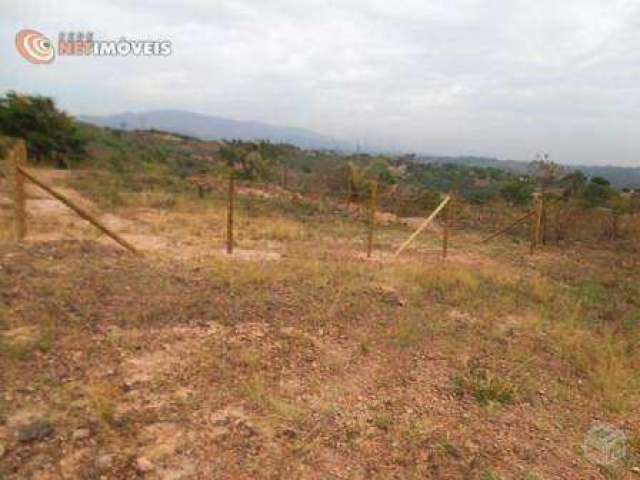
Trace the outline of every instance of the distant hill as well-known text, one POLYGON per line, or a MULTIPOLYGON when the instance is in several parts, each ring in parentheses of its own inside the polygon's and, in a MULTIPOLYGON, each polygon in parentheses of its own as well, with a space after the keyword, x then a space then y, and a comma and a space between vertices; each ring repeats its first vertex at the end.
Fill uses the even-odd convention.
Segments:
MULTIPOLYGON (((268 140, 274 142, 292 144, 305 149, 335 150, 352 153, 355 149, 353 144, 308 130, 300 128, 272 125, 260 122, 242 121, 181 110, 157 110, 138 113, 127 112, 119 114, 100 116, 78 115, 78 120, 104 127, 127 130, 143 130, 154 129, 196 137, 204 140, 237 139, 246 141, 259 140, 268 140)), ((498 168, 515 173, 527 173, 529 169, 529 162, 474 156, 443 156, 417 155, 415 161, 427 163, 449 163, 461 165, 498 168)), ((581 171, 589 177, 598 176, 606 178, 615 188, 640 188, 640 167, 629 167, 572 165, 567 167, 581 171)))
POLYGON ((640 188, 640 167, 628 167, 606 166, 578 166, 573 168, 581 171, 586 175, 590 177, 599 176, 609 180, 614 187, 619 188, 640 188))
MULTIPOLYGON (((416 156, 417 161, 428 163, 449 163, 461 165, 484 167, 492 167, 523 174, 529 172, 529 163, 523 161, 505 160, 489 157, 465 156, 452 157, 446 156, 423 156, 416 156)), ((588 177, 600 176, 610 181, 615 188, 640 188, 640 167, 598 166, 576 165, 566 165, 567 168, 581 171, 588 177)))
POLYGON ((351 146, 346 142, 308 130, 300 128, 270 125, 265 123, 248 121, 239 121, 221 117, 207 115, 180 110, 159 110, 137 113, 126 112, 119 114, 100 116, 79 115, 76 119, 100 126, 126 130, 155 129, 173 132, 200 138, 205 140, 236 139, 248 141, 255 140, 268 140, 274 142, 289 143, 303 148, 314 149, 351 150, 351 146))

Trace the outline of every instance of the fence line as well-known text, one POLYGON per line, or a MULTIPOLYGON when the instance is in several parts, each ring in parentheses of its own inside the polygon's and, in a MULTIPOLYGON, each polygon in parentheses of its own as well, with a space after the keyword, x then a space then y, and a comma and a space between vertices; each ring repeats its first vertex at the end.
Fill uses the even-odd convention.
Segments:
POLYGON ((128 250, 136 254, 141 254, 135 247, 115 232, 104 225, 96 218, 87 211, 74 203, 68 198, 37 178, 27 171, 25 167, 27 156, 25 141, 20 140, 14 148, 10 151, 9 156, 13 166, 15 175, 15 195, 16 217, 16 232, 19 242, 26 237, 26 198, 24 182, 26 179, 58 200, 106 235, 128 250))
POLYGON ((429 225, 446 205, 449 201, 451 197, 448 194, 441 203, 431 214, 418 228, 397 250, 394 254, 394 258, 398 256, 417 236, 420 233, 429 225))
POLYGON ((535 214, 537 211, 533 210, 520 217, 516 220, 505 227, 501 229, 480 241, 482 243, 486 243, 495 238, 505 233, 514 227, 535 214))
MULTIPOLYGON (((310 200, 324 201, 329 214, 337 212, 341 197, 357 202, 357 217, 366 227, 366 256, 371 259, 377 230, 380 226, 378 221, 379 204, 391 214, 398 215, 393 207, 387 210, 381 200, 389 198, 401 202, 409 202, 417 196, 398 197, 393 188, 386 188, 373 182, 369 184, 369 194, 367 200, 362 188, 345 190, 335 190, 319 188, 285 189, 272 183, 247 181, 239 178, 237 174, 231 173, 228 178, 229 184, 226 196, 219 177, 213 182, 208 183, 213 188, 204 190, 214 198, 223 197, 227 200, 227 216, 226 249, 228 254, 233 254, 235 233, 234 228, 236 210, 247 201, 254 202, 239 194, 246 193, 251 196, 251 191, 242 192, 242 188, 257 189, 263 186, 272 191, 270 195, 255 195, 255 201, 279 200, 304 203, 309 193, 316 198, 310 200)), ((138 253, 136 249, 116 233, 99 223, 98 219, 31 175, 25 167, 26 159, 26 147, 23 140, 18 140, 7 154, 8 163, 13 166, 14 179, 15 234, 19 242, 27 235, 28 226, 26 208, 25 180, 30 181, 66 205, 105 234, 127 249, 138 253)), ((499 230, 482 239, 480 243, 487 243, 531 218, 528 235, 530 252, 533 253, 547 241, 548 236, 554 233, 560 239, 560 227, 567 228, 567 224, 556 225, 559 217, 553 214, 557 205, 536 193, 534 201, 534 208, 499 230)), ((442 244, 441 251, 443 259, 447 258, 451 244, 451 236, 455 227, 453 219, 456 202, 452 193, 449 193, 423 223, 397 250, 394 256, 398 256, 441 212, 445 218, 442 223, 442 244)), ((621 228, 616 211, 607 211, 606 221, 607 233, 613 239, 619 237, 621 228)), ((462 203, 459 222, 467 224, 471 210, 466 211, 462 203)), ((589 228, 600 228, 600 216, 593 225, 585 224, 584 228, 576 232, 580 233, 589 228)), ((622 235, 628 236, 626 225, 632 225, 629 221, 622 224, 622 235)), ((283 170, 283 185, 289 183, 285 176, 288 172, 283 170)), ((192 186, 198 186, 197 182, 192 182, 192 186)), ((585 216, 591 211, 585 210, 585 216)), ((394 217, 391 221, 400 220, 394 217)))

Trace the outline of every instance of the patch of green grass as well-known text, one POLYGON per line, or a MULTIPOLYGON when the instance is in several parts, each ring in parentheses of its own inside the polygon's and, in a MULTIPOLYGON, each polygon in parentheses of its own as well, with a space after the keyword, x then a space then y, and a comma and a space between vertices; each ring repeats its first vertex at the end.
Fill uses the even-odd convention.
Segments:
POLYGON ((101 208, 112 209, 122 207, 127 204, 126 197, 123 193, 125 189, 122 177, 112 174, 93 172, 90 174, 74 175, 70 181, 70 186, 97 203, 101 208))
POLYGON ((606 287, 596 280, 592 279, 580 281, 577 287, 575 294, 578 300, 583 306, 583 315, 584 321, 592 325, 596 325, 611 317, 616 308, 615 301, 615 293, 611 289, 606 287))
POLYGON ((622 318, 622 327, 626 332, 631 333, 638 331, 640 328, 640 310, 636 308, 626 313, 622 318))
POLYGON ((279 396, 271 391, 276 387, 269 388, 266 383, 261 377, 254 376, 243 382, 240 388, 241 393, 252 402, 272 415, 280 419, 297 422, 302 420, 306 415, 305 409, 284 398, 279 396))
POLYGON ((8 311, 9 311, 8 307, 2 306, 0 306, 0 331, 7 329, 8 329, 9 325, 8 319, 9 317, 8 311))
POLYGON ((516 396, 516 390, 513 385, 487 369, 479 368, 473 368, 463 374, 456 375, 453 380, 453 387, 454 393, 458 396, 463 396, 470 393, 479 405, 486 406, 492 403, 496 403, 506 405, 514 403, 516 396))
POLYGON ((484 480, 501 480, 502 476, 501 478, 495 471, 491 470, 486 470, 482 475, 481 479, 484 480))
POLYGON ((117 402, 119 395, 117 387, 108 383, 93 383, 87 386, 86 391, 88 398, 88 403, 91 410, 96 419, 108 425, 113 425, 115 422, 115 417, 117 406, 117 402))
POLYGON ((522 480, 539 480, 539 476, 533 472, 528 472, 523 475, 522 480))
POLYGON ((373 425, 378 429, 386 431, 390 430, 394 423, 394 419, 393 415, 389 412, 385 411, 377 411, 373 416, 372 421, 373 425))
POLYGON ((399 349, 408 349, 419 345, 427 338, 430 332, 426 318, 418 314, 418 312, 412 312, 411 314, 399 317, 396 323, 393 335, 393 342, 399 349))
POLYGON ((13 361, 25 361, 31 358, 34 353, 38 351, 45 353, 49 352, 52 348, 54 343, 55 335, 54 329, 45 325, 39 330, 32 333, 28 332, 24 335, 14 338, 10 338, 0 335, 0 355, 3 355, 13 361))

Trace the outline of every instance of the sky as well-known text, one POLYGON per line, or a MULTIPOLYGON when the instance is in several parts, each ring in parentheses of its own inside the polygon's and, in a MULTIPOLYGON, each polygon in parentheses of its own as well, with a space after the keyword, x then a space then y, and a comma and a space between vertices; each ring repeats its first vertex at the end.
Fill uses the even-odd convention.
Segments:
POLYGON ((10 90, 51 96, 70 114, 105 114, 163 109, 181 109, 230 118, 301 127, 373 148, 439 155, 479 155, 527 161, 544 151, 556 162, 571 164, 640 166, 640 1, 636 0, 209 0, 2 0, 0 7, 0 94, 10 90), (58 32, 91 31, 96 39, 170 40, 171 56, 85 57, 57 56, 50 65, 32 65, 15 51, 15 34, 25 28, 36 29, 57 44, 58 32))

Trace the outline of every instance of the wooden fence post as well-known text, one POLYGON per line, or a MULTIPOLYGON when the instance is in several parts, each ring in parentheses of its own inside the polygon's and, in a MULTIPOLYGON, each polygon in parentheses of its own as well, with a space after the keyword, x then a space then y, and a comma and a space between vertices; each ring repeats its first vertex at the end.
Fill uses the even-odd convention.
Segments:
POLYGON ((537 232, 536 243, 538 246, 543 244, 542 235, 543 237, 543 232, 544 224, 543 226, 544 218, 544 214, 545 208, 543 195, 541 195, 539 199, 539 206, 537 226, 537 232))
POLYGON ((530 228, 530 254, 533 254, 535 249, 536 232, 537 214, 537 198, 534 198, 534 214, 532 217, 530 228))
POLYGON ((370 193, 369 216, 369 225, 367 247, 367 258, 371 258, 372 251, 373 245, 373 240, 375 225, 375 218, 377 206, 377 194, 378 186, 377 182, 373 181, 372 180, 370 188, 371 189, 370 193))
POLYGON ((530 254, 534 254, 535 248, 539 245, 540 237, 540 233, 542 217, 542 209, 543 207, 542 198, 538 196, 535 199, 535 215, 533 219, 531 231, 531 235, 530 254))
POLYGON ((235 185, 235 170, 232 168, 229 175, 228 200, 227 225, 227 241, 226 250, 227 254, 233 254, 233 246, 234 241, 233 234, 233 223, 234 207, 235 185))
POLYGON ((611 236, 613 240, 615 240, 619 238, 619 233, 618 235, 619 229, 618 214, 613 208, 611 212, 612 216, 612 229, 611 236))
POLYGON ((12 167, 14 171, 15 228, 17 241, 21 242, 26 236, 27 231, 26 214, 26 201, 25 178, 20 170, 20 166, 26 165, 27 154, 24 140, 19 140, 9 154, 12 167))
POLYGON ((540 224, 541 222, 540 232, 539 245, 546 245, 547 229, 547 207, 544 201, 544 197, 542 195, 541 200, 541 217, 540 224))
POLYGON ((443 235, 443 241, 442 245, 443 249, 442 253, 443 257, 443 260, 446 259, 448 251, 448 246, 450 230, 452 221, 453 207, 454 198, 452 193, 450 193, 451 199, 446 207, 443 235))

